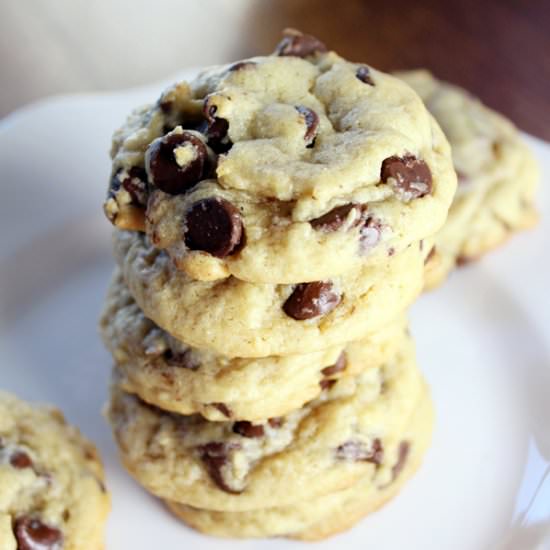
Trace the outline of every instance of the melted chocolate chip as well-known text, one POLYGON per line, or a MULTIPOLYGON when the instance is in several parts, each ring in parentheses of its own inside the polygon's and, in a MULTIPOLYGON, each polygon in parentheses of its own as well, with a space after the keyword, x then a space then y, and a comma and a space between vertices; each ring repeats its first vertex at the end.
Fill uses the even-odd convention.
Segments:
POLYGON ((345 352, 341 352, 341 353, 334 364, 330 366, 323 368, 321 372, 325 376, 329 377, 342 371, 346 369, 347 363, 345 352))
POLYGON ((183 352, 174 352, 170 349, 168 349, 163 353, 163 357, 166 363, 170 366, 181 368, 186 368, 192 370, 196 370, 200 367, 200 363, 199 363, 194 359, 191 351, 187 350, 183 352))
POLYGON ((394 465, 392 469, 392 480, 394 480, 398 477, 405 465, 410 451, 410 444, 406 441, 402 441, 399 446, 398 453, 398 460, 394 465))
POLYGON ((376 218, 372 217, 367 217, 367 218, 360 230, 359 247, 361 254, 365 254, 374 248, 379 243, 382 230, 382 222, 376 218))
MULTIPOLYGON (((362 214, 367 209, 366 205, 361 205, 353 203, 346 204, 336 207, 323 215, 310 221, 310 223, 314 229, 326 232, 332 232, 336 231, 342 227, 352 210, 357 210, 358 214, 362 214)), ((355 227, 361 223, 362 219, 361 215, 356 215, 352 227, 355 227)))
POLYGON ((336 450, 336 457, 343 460, 360 461, 369 462, 378 465, 382 464, 383 456, 383 447, 381 441, 378 439, 374 439, 370 449, 367 449, 364 443, 360 441, 350 440, 339 446, 336 450))
POLYGON ((233 432, 238 434, 244 437, 251 438, 258 438, 264 436, 264 427, 261 425, 255 425, 248 421, 240 421, 234 423, 233 428, 233 432))
POLYGON ((18 545, 18 550, 60 550, 62 543, 62 533, 57 529, 46 525, 37 519, 26 517, 21 517, 15 521, 14 532, 18 545))
POLYGON ((253 67, 257 64, 256 63, 252 61, 240 61, 242 62, 238 62, 231 65, 228 70, 231 72, 239 71, 253 67))
POLYGON ((276 47, 275 52, 278 56, 292 56, 304 58, 319 53, 326 52, 327 50, 326 46, 316 38, 310 35, 304 34, 297 31, 288 30, 284 32, 284 37, 276 47))
POLYGON ((430 193, 432 189, 432 177, 431 172, 428 166, 423 160, 419 159, 412 155, 406 155, 402 157, 394 156, 385 159, 382 164, 381 173, 381 179, 384 183, 391 178, 397 195, 401 200, 408 201, 413 199, 420 198, 430 193))
POLYGON ((158 105, 162 112, 167 115, 171 113, 173 106, 174 101, 168 100, 162 100, 162 97, 160 101, 159 99, 158 105))
POLYGON ((335 385, 337 381, 333 379, 324 379, 320 381, 319 384, 322 390, 327 390, 331 388, 335 385))
POLYGON ((10 463, 14 468, 19 469, 33 468, 33 463, 31 459, 28 454, 22 451, 15 451, 10 458, 10 463))
POLYGON ((200 457, 204 464, 211 478, 218 487, 224 491, 233 494, 239 494, 240 492, 229 487, 225 481, 222 472, 223 466, 227 463, 228 453, 231 449, 238 448, 240 447, 236 444, 226 444, 219 442, 211 442, 199 447, 200 457))
POLYGON ((219 402, 220 403, 212 403, 211 405, 218 410, 225 416, 230 419, 232 415, 232 413, 229 407, 223 403, 219 402))
POLYGON ((306 143, 306 147, 310 148, 314 146, 315 139, 319 122, 319 118, 316 112, 309 108, 301 105, 294 107, 303 118, 305 122, 306 126, 306 131, 304 135, 304 139, 306 143))
POLYGON ((238 210, 229 202, 222 198, 215 197, 200 200, 191 206, 186 215, 184 238, 186 246, 191 250, 203 251, 220 258, 230 255, 239 251, 244 242, 244 232, 242 220, 238 210))
POLYGON ((150 176, 153 184, 162 191, 174 195, 183 194, 204 178, 207 161, 207 152, 206 145, 195 135, 185 131, 178 134, 169 134, 152 142, 146 153, 146 159, 150 176))
POLYGON ((283 305, 283 311, 290 317, 297 320, 307 320, 321 315, 325 315, 332 311, 341 301, 341 297, 335 290, 332 282, 316 281, 318 282, 303 283, 299 284, 283 305))
POLYGON ((374 86, 374 81, 373 81, 371 76, 370 75, 370 71, 369 67, 365 66, 362 66, 357 69, 356 73, 356 77, 361 81, 369 85, 374 86))
POLYGON ((206 98, 203 108, 203 112, 207 122, 206 127, 200 130, 207 135, 208 144, 215 153, 220 154, 226 153, 233 145, 228 135, 229 124, 227 120, 216 116, 217 110, 217 106, 211 104, 209 98, 206 98))

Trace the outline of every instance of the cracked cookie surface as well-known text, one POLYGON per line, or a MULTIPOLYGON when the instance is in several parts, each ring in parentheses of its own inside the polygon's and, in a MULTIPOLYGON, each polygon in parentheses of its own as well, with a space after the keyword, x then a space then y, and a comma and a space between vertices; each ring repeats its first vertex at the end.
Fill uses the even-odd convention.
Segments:
POLYGON ((137 398, 122 391, 114 380, 108 414, 123 463, 132 475, 153 494, 165 499, 204 509, 234 511, 252 510, 264 507, 286 506, 347 488, 364 476, 375 476, 380 485, 390 483, 409 418, 422 400, 429 399, 424 381, 415 364, 414 347, 410 339, 403 339, 401 350, 394 359, 354 377, 341 378, 328 388, 315 400, 287 415, 262 422, 210 422, 198 415, 184 416, 166 412, 146 404, 137 398))
POLYGON ((458 188, 445 225, 435 238, 435 253, 427 266, 427 287, 433 287, 442 282, 455 266, 476 259, 502 242, 510 235, 535 224, 538 216, 534 207, 534 193, 539 177, 538 166, 531 152, 512 123, 504 117, 481 103, 478 99, 459 87, 437 80, 427 70, 396 73, 400 77, 416 90, 440 125, 451 145, 454 165, 458 174, 458 188))
POLYGON ((362 340, 309 353, 286 356, 273 356, 262 358, 229 358, 204 349, 192 348, 178 341, 146 318, 131 296, 121 277, 117 274, 111 284, 101 322, 103 340, 113 356, 119 376, 119 384, 126 392, 136 394, 145 401, 163 409, 183 414, 199 413, 209 420, 259 420, 286 414, 318 396, 324 386, 336 378, 353 375, 379 364, 395 354, 407 330, 405 315, 362 340))
POLYGON ((53 408, 32 406, 9 394, 0 391, 0 541, 3 550, 32 549, 49 550, 103 550, 103 534, 106 517, 110 508, 110 499, 105 487, 103 467, 95 447, 79 434, 77 429, 67 424, 59 411, 53 408))
POLYGON ((361 64, 349 62, 319 46, 282 55, 280 47, 274 56, 257 57, 231 65, 204 70, 194 81, 178 83, 164 93, 156 104, 138 109, 114 136, 112 180, 104 211, 118 228, 145 231, 156 248, 165 249, 177 268, 198 280, 214 280, 233 276, 243 280, 262 283, 304 283, 337 276, 366 265, 383 264, 389 256, 435 233, 443 224, 456 187, 448 143, 416 94, 398 79, 361 64))

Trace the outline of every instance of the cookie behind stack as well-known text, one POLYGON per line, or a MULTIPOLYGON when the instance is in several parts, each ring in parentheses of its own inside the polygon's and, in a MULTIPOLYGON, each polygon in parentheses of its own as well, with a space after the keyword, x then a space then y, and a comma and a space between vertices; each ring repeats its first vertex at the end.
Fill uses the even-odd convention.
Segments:
POLYGON ((428 444, 431 427, 431 401, 416 364, 404 314, 423 287, 424 266, 434 235, 444 223, 457 184, 447 140, 416 94, 399 80, 364 65, 346 62, 313 37, 290 31, 273 54, 207 70, 191 83, 176 83, 153 105, 137 110, 114 136, 112 180, 104 211, 115 226, 114 247, 117 264, 101 324, 103 337, 115 360, 109 417, 123 462, 132 475, 190 525, 209 533, 227 536, 287 535, 302 538, 319 538, 345 528, 392 496, 415 470, 428 444))
POLYGON ((446 223, 436 237, 434 250, 426 267, 426 287, 431 288, 440 284, 455 266, 473 261, 504 241, 513 233, 533 226, 538 218, 534 205, 534 194, 539 177, 539 168, 531 152, 512 123, 501 115, 490 109, 465 90, 458 87, 438 80, 425 70, 395 73, 416 90, 441 126, 451 145, 454 163, 458 176, 458 189, 446 223))

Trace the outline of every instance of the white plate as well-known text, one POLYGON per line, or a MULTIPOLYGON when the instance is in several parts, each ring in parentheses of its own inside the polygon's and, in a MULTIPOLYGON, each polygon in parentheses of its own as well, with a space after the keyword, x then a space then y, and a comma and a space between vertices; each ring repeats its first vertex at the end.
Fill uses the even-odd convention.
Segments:
MULTIPOLYGON (((457 272, 443 288, 422 297, 413 309, 413 329, 417 339, 420 363, 432 386, 437 409, 435 440, 422 469, 397 499, 347 533, 317 545, 322 548, 393 550, 403 548, 458 550, 550 548, 550 298, 550 199, 547 186, 538 197, 543 220, 535 230, 520 235, 479 263, 457 272)), ((108 427, 100 415, 108 383, 110 359, 100 343, 95 326, 112 265, 109 249, 109 228, 100 211, 109 171, 108 150, 111 132, 133 106, 156 97, 160 86, 114 94, 60 97, 37 104, 6 118, 0 126, 0 159, 2 186, 0 213, 0 386, 25 398, 56 403, 102 449, 114 506, 108 525, 108 549, 128 550, 156 548, 243 549, 302 548, 304 544, 280 539, 265 541, 222 541, 197 534, 179 523, 129 478, 118 463, 108 427)), ((530 139, 544 167, 545 181, 550 174, 550 145, 530 139)))

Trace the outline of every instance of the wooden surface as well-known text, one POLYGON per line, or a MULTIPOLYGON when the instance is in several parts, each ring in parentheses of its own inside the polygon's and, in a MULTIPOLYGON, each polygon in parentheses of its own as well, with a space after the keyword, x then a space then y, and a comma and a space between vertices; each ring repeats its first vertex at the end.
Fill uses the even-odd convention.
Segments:
POLYGON ((171 77, 187 67, 226 62, 273 49, 284 27, 293 26, 316 35, 344 56, 369 63, 383 70, 428 67, 441 77, 462 85, 479 95, 490 105, 504 112, 525 130, 550 141, 550 0, 415 0, 154 0, 115 0, 92 2, 88 0, 24 0, 0 0, 0 65, 2 72, 0 91, 0 116, 32 100, 52 94, 125 88, 171 77))
POLYGON ((264 0, 257 3, 256 11, 250 14, 250 33, 243 47, 243 54, 253 54, 258 48, 267 53, 277 41, 281 27, 292 26, 315 35, 344 56, 357 61, 363 61, 383 70, 427 67, 440 77, 461 85, 478 95, 489 105, 506 114, 523 129, 550 141, 550 0, 457 0, 453 1, 357 0, 264 0))

